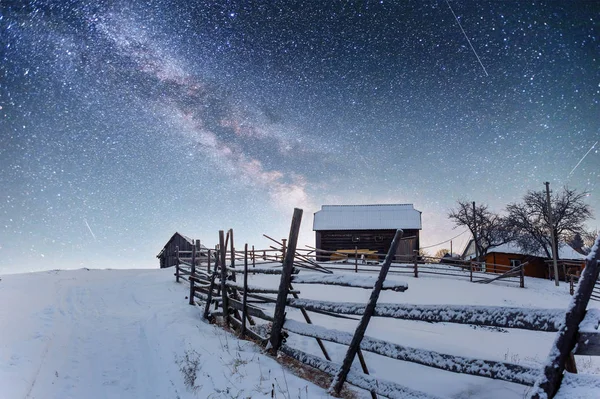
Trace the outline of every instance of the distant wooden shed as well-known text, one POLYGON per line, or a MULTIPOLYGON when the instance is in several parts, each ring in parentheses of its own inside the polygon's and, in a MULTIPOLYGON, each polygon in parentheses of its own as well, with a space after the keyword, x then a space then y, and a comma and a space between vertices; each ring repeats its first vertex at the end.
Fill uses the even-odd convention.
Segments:
MULTIPOLYGON (((396 255, 412 255, 414 250, 419 250, 419 233, 422 228, 421 221, 421 212, 415 209, 413 204, 379 204, 377 205, 323 205, 321 209, 314 214, 313 231, 315 230, 316 248, 327 251, 346 250, 358 249, 375 251, 379 254, 386 254, 390 248, 396 229, 402 229, 404 233, 396 255)), ((317 259, 325 261, 329 259, 322 252, 317 259)))
MULTIPOLYGON (((178 248, 180 252, 189 251, 181 257, 189 258, 194 245, 195 240, 176 232, 166 243, 157 256, 160 263, 160 268, 165 268, 175 266, 177 257, 176 254, 178 248)), ((201 250, 206 250, 206 247, 200 245, 198 240, 195 241, 198 241, 197 248, 199 251, 199 256, 201 250)))

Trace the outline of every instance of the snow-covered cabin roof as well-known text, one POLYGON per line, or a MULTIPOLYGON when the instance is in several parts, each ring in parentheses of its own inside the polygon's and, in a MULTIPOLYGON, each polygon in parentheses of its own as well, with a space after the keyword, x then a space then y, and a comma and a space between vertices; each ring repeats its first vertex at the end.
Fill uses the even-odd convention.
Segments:
MULTIPOLYGON (((191 238, 178 232, 175 232, 167 242, 161 250, 157 256, 158 257, 160 257, 163 253, 165 249, 175 237, 179 236, 181 237, 191 245, 193 246, 195 241, 191 238)), ((207 250, 208 248, 202 244, 200 244, 200 250, 207 250)))
MULTIPOLYGON (((495 253, 516 254, 534 256, 544 258, 546 258, 546 254, 543 250, 536 254, 526 253, 516 242, 511 242, 492 248, 487 251, 488 254, 495 253)), ((579 253, 566 243, 562 242, 559 243, 558 258, 562 260, 584 260, 586 256, 579 253)), ((471 245, 473 240, 471 240, 465 250, 465 258, 474 257, 474 247, 471 245)))
POLYGON ((365 230, 388 229, 421 229, 421 212, 414 209, 413 204, 380 204, 376 205, 323 205, 321 209, 314 214, 313 231, 331 230, 365 230))

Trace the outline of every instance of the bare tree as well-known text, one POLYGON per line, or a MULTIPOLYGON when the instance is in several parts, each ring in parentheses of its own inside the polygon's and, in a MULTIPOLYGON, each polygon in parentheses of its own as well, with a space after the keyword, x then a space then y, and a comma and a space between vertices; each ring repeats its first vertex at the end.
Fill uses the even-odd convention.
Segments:
POLYGON ((441 258, 445 256, 445 255, 450 253, 450 250, 445 248, 444 248, 437 251, 434 256, 436 258, 441 258))
POLYGON ((582 238, 584 243, 583 250, 584 253, 587 254, 589 253, 595 242, 597 237, 600 235, 600 230, 596 229, 595 230, 589 231, 584 231, 582 234, 582 238))
MULTIPOLYGON (((551 231, 549 225, 549 216, 545 191, 529 191, 523 198, 523 202, 510 204, 506 208, 508 214, 507 221, 514 230, 516 240, 524 251, 533 254, 543 251, 548 258, 552 257, 551 231)), ((556 192, 551 197, 552 219, 557 249, 559 241, 567 241, 568 237, 583 232, 583 225, 592 215, 591 208, 583 202, 588 193, 564 187, 562 191, 556 192)))
POLYGON ((472 203, 464 200, 458 200, 456 209, 451 209, 447 216, 454 222, 457 227, 463 226, 468 228, 473 236, 478 238, 476 240, 477 251, 480 256, 484 258, 490 248, 491 249, 512 241, 512 230, 508 228, 503 217, 489 210, 487 204, 480 204, 475 206, 475 210, 473 210, 472 203))

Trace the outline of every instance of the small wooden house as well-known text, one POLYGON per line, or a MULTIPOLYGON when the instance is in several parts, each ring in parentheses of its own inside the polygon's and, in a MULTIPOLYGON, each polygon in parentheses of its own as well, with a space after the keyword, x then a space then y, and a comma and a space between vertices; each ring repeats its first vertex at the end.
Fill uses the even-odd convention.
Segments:
POLYGON ((181 257, 189 258, 195 242, 200 255, 201 251, 206 252, 207 248, 199 244, 199 240, 194 240, 186 236, 176 232, 167 242, 157 256, 160 263, 160 268, 165 268, 177 265, 176 264, 177 254, 177 249, 183 253, 181 257))
MULTIPOLYGON (((527 262, 524 272, 525 276, 543 278, 553 278, 553 269, 552 260, 547 258, 543 253, 532 254, 526 253, 515 243, 508 243, 490 249, 485 256, 486 271, 494 273, 504 272, 506 268, 496 270, 496 265, 513 267, 527 262)), ((567 268, 583 268, 585 256, 580 254, 564 242, 559 245, 559 277, 563 280, 566 273, 567 275, 567 268)), ((469 259, 474 258, 474 243, 471 239, 463 254, 463 259, 469 259)))
MULTIPOLYGON (((323 205, 321 209, 314 214, 313 228, 316 240, 316 248, 325 251, 352 251, 357 250, 374 251, 379 254, 387 254, 397 229, 402 229, 404 233, 396 254, 401 255, 412 255, 414 250, 419 250, 419 235, 421 228, 421 212, 414 209, 413 204, 387 204, 383 205, 323 205)), ((329 260, 329 256, 324 252, 320 252, 317 260, 324 261, 329 260)))

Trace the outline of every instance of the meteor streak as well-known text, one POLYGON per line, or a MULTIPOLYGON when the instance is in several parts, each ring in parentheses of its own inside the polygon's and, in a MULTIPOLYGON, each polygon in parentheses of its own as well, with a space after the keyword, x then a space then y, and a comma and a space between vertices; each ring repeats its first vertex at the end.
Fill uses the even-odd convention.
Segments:
POLYGON ((570 177, 576 169, 586 157, 594 148, 598 143, 598 141, 596 141, 585 154, 579 161, 575 166, 570 172, 568 176, 570 177))
POLYGON ((88 223, 86 219, 84 219, 84 221, 88 229, 95 241, 97 241, 96 237, 88 223))

